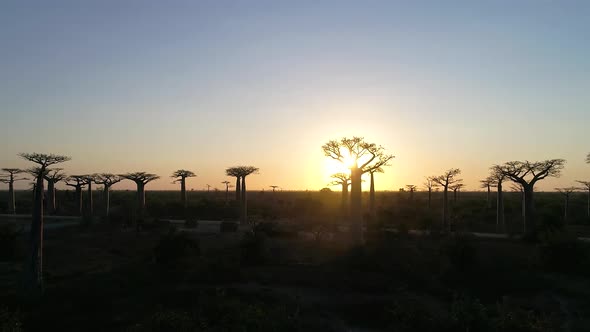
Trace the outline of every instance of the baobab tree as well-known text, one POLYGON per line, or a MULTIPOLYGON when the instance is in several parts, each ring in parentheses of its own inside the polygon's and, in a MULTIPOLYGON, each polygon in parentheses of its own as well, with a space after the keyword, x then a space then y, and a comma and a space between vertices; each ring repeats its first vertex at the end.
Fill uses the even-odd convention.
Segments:
POLYGON ((87 214, 91 219, 93 216, 93 211, 94 213, 93 206, 93 183, 94 183, 97 176, 96 174, 89 174, 82 176, 84 177, 84 181, 87 186, 87 214))
POLYGON ((505 177, 516 183, 521 185, 523 189, 524 201, 524 218, 523 223, 525 236, 531 239, 536 239, 537 235, 537 227, 534 212, 534 201, 533 199, 534 187, 537 182, 548 177, 559 177, 565 164, 565 159, 552 159, 538 162, 520 161, 512 161, 504 164, 500 168, 505 177))
MULTIPOLYGON (((370 176, 370 180, 369 201, 369 209, 371 216, 375 216, 376 210, 375 188, 375 183, 374 176, 375 178, 375 173, 384 173, 384 171, 383 167, 378 167, 374 168, 371 168, 368 172, 370 176)), ((387 166, 389 165, 385 165, 383 166, 387 166)))
POLYGON ((94 182, 98 185, 103 185, 103 193, 104 209, 105 217, 109 218, 110 208, 110 190, 113 185, 121 181, 121 177, 114 174, 108 173, 102 173, 95 176, 94 182))
POLYGON ((235 194, 235 198, 237 202, 241 202, 241 174, 239 168, 240 167, 231 167, 227 169, 226 170, 226 174, 227 176, 236 177, 236 182, 235 186, 236 190, 235 194))
POLYGON ((414 193, 418 186, 410 184, 405 186, 406 190, 409 191, 410 195, 410 201, 414 201, 413 200, 414 193))
POLYGON ((280 187, 276 185, 272 185, 268 187, 272 188, 272 192, 275 193, 276 189, 276 188, 280 187))
POLYGON ((225 190, 225 205, 228 205, 229 199, 229 193, 230 181, 226 181, 220 182, 225 185, 226 189, 225 190))
POLYGON ((66 178, 65 183, 68 186, 75 188, 75 198, 77 202, 79 215, 82 215, 83 211, 83 200, 82 189, 85 187, 86 183, 86 176, 84 175, 73 175, 66 178))
POLYGON ((182 169, 174 172, 171 176, 171 177, 177 179, 173 182, 176 183, 180 183, 181 187, 181 201, 183 205, 183 206, 186 210, 187 204, 186 183, 186 178, 196 177, 196 174, 194 172, 187 170, 182 170, 182 169))
POLYGON ((240 209, 240 223, 247 223, 247 200, 246 177, 250 175, 259 171, 258 167, 250 166, 237 166, 226 169, 226 174, 231 176, 235 176, 239 178, 236 183, 237 186, 241 182, 241 189, 239 194, 237 188, 236 191, 239 195, 240 209))
POLYGON ((47 173, 50 166, 69 161, 70 157, 59 155, 35 153, 22 153, 18 155, 24 159, 34 163, 38 166, 34 168, 37 172, 35 175, 36 181, 35 190, 35 194, 30 232, 29 252, 27 256, 24 268, 25 274, 23 282, 24 290, 27 296, 36 297, 41 295, 43 291, 42 257, 43 255, 43 203, 44 177, 47 173))
POLYGON ((343 138, 340 140, 332 140, 321 146, 325 156, 340 162, 351 169, 351 202, 350 206, 351 228, 351 235, 353 243, 357 245, 363 244, 362 194, 362 174, 373 171, 380 167, 387 166, 387 163, 395 156, 386 154, 384 148, 373 143, 365 142, 362 137, 354 137, 352 138, 343 138))
POLYGON ((427 178, 426 176, 426 181, 424 182, 424 186, 427 188, 428 192, 428 206, 427 204, 428 209, 431 209, 432 190, 438 186, 438 185, 434 180, 435 177, 433 176, 428 176, 427 178))
POLYGON ((495 181, 493 177, 489 176, 484 179, 479 181, 481 184, 480 188, 487 189, 486 201, 486 205, 488 209, 491 209, 491 187, 495 185, 495 181))
POLYGON ((453 203, 456 203, 458 198, 458 192, 465 186, 461 181, 463 180, 459 180, 458 182, 449 186, 449 190, 450 188, 453 192, 453 203))
POLYGON ((8 198, 8 212, 11 214, 16 214, 15 194, 14 187, 14 182, 22 180, 26 180, 26 178, 16 178, 17 175, 26 172, 20 169, 14 168, 2 168, 2 171, 8 173, 5 178, 0 179, 0 182, 5 183, 9 185, 8 198))
POLYGON ((499 232, 500 224, 504 233, 506 230, 505 220, 504 207, 503 188, 503 184, 505 177, 499 166, 492 166, 490 169, 491 173, 488 178, 492 181, 490 183, 496 186, 497 190, 496 218, 496 232, 499 232))
POLYGON ((61 168, 55 168, 49 171, 48 171, 44 178, 47 182, 48 203, 47 206, 49 214, 54 214, 56 211, 56 191, 55 184, 65 179, 67 176, 63 173, 61 168))
POLYGON ((588 153, 586 157, 586 163, 590 164, 590 153, 588 153))
POLYGON ((443 209, 442 224, 443 230, 447 231, 449 227, 448 218, 448 191, 450 187, 463 180, 456 178, 461 173, 461 169, 450 169, 442 175, 438 176, 432 176, 432 181, 434 182, 443 188, 443 209))
POLYGON ((575 187, 568 187, 566 188, 555 188, 555 190, 562 194, 564 197, 564 223, 568 224, 567 223, 568 219, 568 214, 570 198, 571 194, 577 190, 577 188, 575 187))
POLYGON ((138 216, 140 220, 143 218, 145 210, 146 203, 145 202, 145 187, 148 183, 160 178, 158 175, 144 172, 131 172, 133 173, 120 174, 119 176, 124 179, 128 179, 136 183, 137 189, 137 210, 138 216))
POLYGON ((588 192, 587 203, 587 215, 590 219, 590 181, 579 181, 579 180, 575 182, 577 182, 583 185, 585 187, 580 188, 581 190, 585 190, 588 192))
POLYGON ((335 186, 340 185, 342 189, 341 190, 341 212, 343 216, 348 216, 348 200, 349 192, 348 188, 350 185, 350 174, 342 173, 337 173, 332 175, 331 174, 331 178, 336 179, 328 185, 335 186))

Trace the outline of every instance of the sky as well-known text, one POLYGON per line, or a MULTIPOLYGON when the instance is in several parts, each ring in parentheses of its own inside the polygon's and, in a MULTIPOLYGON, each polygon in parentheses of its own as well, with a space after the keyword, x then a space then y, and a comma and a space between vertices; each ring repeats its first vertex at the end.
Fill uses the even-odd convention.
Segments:
MULTIPOLYGON (((27 167, 32 165, 16 156, 20 152, 56 153, 73 157, 62 166, 68 174, 145 171, 163 176, 147 189, 176 189, 169 176, 175 169, 189 169, 198 174, 186 186, 200 191, 208 184, 222 189, 227 166, 254 165, 261 171, 247 179, 250 190, 269 190, 272 184, 288 190, 318 190, 326 186, 335 167, 325 157, 320 147, 330 139, 359 136, 382 146, 395 157, 385 173, 376 175, 376 190, 395 190, 408 184, 422 185, 425 176, 442 174, 448 168, 460 168, 468 190, 479 190, 478 181, 486 176, 491 165, 513 160, 567 159, 562 177, 541 182, 539 190, 574 185, 574 180, 590 179, 590 166, 583 161, 590 150, 589 130, 590 118, 590 1, 513 0, 451 1, 120 1, 50 1, 2 0, 0 8, 0 167, 27 167)), ((128 181, 116 185, 114 189, 132 189, 134 184, 128 181)))

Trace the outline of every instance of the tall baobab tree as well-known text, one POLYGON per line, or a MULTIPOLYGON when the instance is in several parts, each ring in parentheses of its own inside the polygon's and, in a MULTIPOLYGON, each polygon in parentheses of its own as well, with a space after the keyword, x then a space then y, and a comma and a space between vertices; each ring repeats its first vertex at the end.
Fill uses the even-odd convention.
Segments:
POLYGON ((85 187, 86 183, 86 176, 84 175, 73 175, 66 178, 65 183, 68 186, 75 188, 75 197, 78 207, 78 211, 79 215, 82 215, 83 211, 83 200, 82 189, 85 187))
POLYGON ((503 185, 505 177, 499 166, 492 166, 490 169, 491 173, 488 178, 491 180, 491 184, 496 186, 497 190, 496 219, 496 232, 499 232, 500 226, 501 225, 503 231, 506 232, 505 216, 504 211, 503 185))
POLYGON ((432 192, 433 188, 435 188, 439 185, 434 181, 435 176, 428 176, 427 178, 426 176, 426 181, 424 182, 424 186, 427 188, 428 192, 428 204, 427 206, 429 210, 431 208, 432 192))
POLYGON ((524 232, 527 237, 531 239, 536 239, 537 235, 537 227, 534 212, 534 203, 533 199, 534 185, 539 181, 549 177, 559 177, 565 164, 565 159, 552 159, 538 162, 520 161, 514 161, 508 162, 501 166, 501 170, 506 177, 512 181, 522 186, 524 195, 524 232))
POLYGON ((437 176, 432 176, 432 181, 434 182, 443 188, 443 207, 442 226, 445 231, 449 229, 448 214, 448 191, 450 187, 463 180, 456 178, 461 173, 461 169, 448 169, 443 175, 437 176))
POLYGON ((336 173, 331 176, 334 180, 328 185, 335 186, 340 185, 342 189, 341 190, 341 212, 343 216, 348 216, 348 206, 349 192, 348 188, 350 185, 350 174, 342 173, 336 173))
MULTIPOLYGON (((237 166, 226 169, 226 174, 231 176, 235 176, 241 178, 236 183, 237 186, 241 182, 241 189, 239 194, 240 196, 239 200, 240 204, 240 223, 247 223, 247 200, 246 177, 259 171, 259 168, 252 166, 237 166)), ((238 193, 237 188, 236 191, 238 193)))
POLYGON ((34 163, 37 165, 34 169, 38 172, 35 175, 36 180, 35 191, 36 195, 33 204, 33 209, 30 233, 29 252, 27 256, 24 268, 25 273, 23 286, 27 296, 36 297, 42 294, 43 288, 42 262, 43 250, 43 203, 44 177, 47 173, 50 166, 68 161, 70 157, 59 155, 35 153, 22 153, 18 155, 24 159, 34 163))
POLYGON ((413 201, 414 197, 414 193, 418 186, 410 184, 405 186, 406 190, 410 193, 410 201, 413 201))
POLYGON ((236 196, 235 198, 237 202, 241 202, 241 175, 239 167, 231 167, 227 169, 226 170, 226 174, 227 176, 236 177, 236 185, 235 183, 236 193, 235 191, 236 196))
POLYGON ((103 193, 104 209, 105 217, 109 218, 110 208, 110 190, 113 185, 121 181, 121 177, 114 174, 108 173, 102 173, 95 176, 94 182, 98 185, 103 185, 103 193))
POLYGON ((568 218, 568 214, 570 198, 571 194, 577 190, 577 188, 575 187, 569 187, 565 188, 555 188, 555 190, 562 194, 564 197, 564 223, 567 224, 568 218))
POLYGON ((140 220, 143 218, 145 210, 146 203, 145 202, 145 187, 148 183, 160 178, 158 175, 144 172, 133 172, 119 175, 121 178, 130 180, 136 183, 137 189, 137 210, 138 216, 140 220))
POLYGON ((179 182, 181 186, 181 201, 183 205, 183 206, 186 210, 187 204, 186 183, 186 178, 196 177, 196 174, 194 172, 187 170, 182 170, 182 169, 174 172, 171 176, 171 177, 177 179, 173 182, 177 183, 179 182))
POLYGON ((587 216, 590 217, 590 181, 579 181, 579 180, 575 182, 577 182, 583 185, 585 187, 580 188, 581 190, 585 190, 588 192, 587 203, 587 216))
POLYGON ((449 186, 449 190, 450 188, 453 192, 453 203, 456 203, 458 198, 458 192, 466 185, 464 185, 461 181, 461 180, 456 183, 449 186))
POLYGON ((0 178, 0 182, 6 183, 9 185, 8 198, 8 212, 11 214, 16 214, 15 194, 14 187, 14 182, 22 180, 26 180, 26 178, 16 178, 17 175, 26 172, 20 169, 14 168, 2 168, 2 172, 3 171, 7 173, 7 178, 1 179, 0 178))
POLYGON ((332 140, 323 145, 322 149, 326 157, 336 160, 349 167, 351 171, 351 200, 350 209, 352 241, 358 245, 363 244, 362 194, 362 175, 383 166, 387 166, 387 163, 395 156, 386 154, 384 148, 373 143, 365 142, 362 137, 355 137, 351 138, 343 138, 340 140, 332 140))
POLYGON ((488 209, 491 209, 491 187, 495 185, 495 181, 493 177, 489 176, 484 179, 479 181, 481 184, 480 188, 487 189, 486 201, 486 205, 488 209))
POLYGON ((55 184, 65 179, 67 176, 63 173, 61 168, 54 168, 47 172, 44 178, 47 182, 48 204, 46 205, 48 209, 48 214, 54 214, 56 211, 56 191, 55 184))
POLYGON ((95 181, 97 176, 96 174, 86 174, 88 175, 84 175, 84 180, 87 186, 87 205, 88 207, 87 212, 89 217, 93 217, 94 213, 93 206, 93 189, 92 185, 95 181))
POLYGON ((220 182, 225 185, 225 205, 228 205, 229 199, 229 191, 230 181, 226 181, 220 182))

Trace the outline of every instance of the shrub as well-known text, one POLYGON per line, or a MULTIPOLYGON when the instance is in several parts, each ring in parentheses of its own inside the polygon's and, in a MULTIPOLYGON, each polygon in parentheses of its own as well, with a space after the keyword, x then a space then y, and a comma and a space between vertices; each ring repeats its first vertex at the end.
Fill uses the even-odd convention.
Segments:
POLYGON ((11 224, 6 224, 4 225, 0 225, 0 261, 5 261, 14 260, 16 257, 16 253, 17 239, 20 234, 15 225, 11 224))
POLYGON ((162 236, 154 250, 154 252, 156 263, 163 265, 172 265, 192 254, 200 255, 200 246, 198 240, 189 238, 187 234, 182 232, 170 232, 163 236, 162 236))
POLYGON ((566 273, 586 273, 590 272, 590 252, 587 245, 578 240, 575 235, 562 232, 559 232, 548 235, 538 248, 538 255, 541 265, 546 269, 550 271, 566 273))
POLYGON ((241 255, 241 259, 243 264, 248 265, 255 265, 264 263, 266 259, 266 237, 264 234, 257 232, 246 232, 243 237, 240 243, 241 255))
POLYGON ((238 228, 238 223, 233 221, 222 221, 220 224, 220 232, 224 233, 231 232, 236 232, 238 228))
POLYGON ((185 227, 188 228, 197 228, 198 224, 198 220, 195 218, 187 218, 185 221, 185 227))
POLYGON ((477 259, 477 248, 475 245, 475 238, 472 234, 464 233, 458 233, 451 236, 447 241, 444 248, 451 264, 456 269, 462 271, 471 269, 475 266, 477 259))
POLYGON ((413 299, 404 299, 401 301, 397 301, 386 309, 387 320, 390 331, 410 332, 417 331, 422 331, 426 332, 433 331, 444 331, 448 326, 448 320, 434 312, 423 303, 421 303, 413 299))
POLYGON ((185 332, 200 331, 195 325, 191 317, 187 313, 169 310, 156 312, 147 322, 141 324, 137 324, 127 329, 127 332, 167 332, 172 331, 185 332))
POLYGON ((489 323, 485 306, 477 299, 464 295, 455 295, 451 307, 450 317, 458 332, 459 331, 485 331, 489 329, 489 323))
POLYGON ((23 331, 22 319, 21 314, 17 311, 12 311, 5 308, 0 308, 0 332, 19 332, 23 331))
POLYGON ((507 332, 555 332, 560 330, 559 323, 554 319, 541 313, 536 313, 532 310, 528 310, 510 305, 509 305, 507 301, 504 301, 497 305, 498 316, 494 321, 494 326, 496 331, 507 332))

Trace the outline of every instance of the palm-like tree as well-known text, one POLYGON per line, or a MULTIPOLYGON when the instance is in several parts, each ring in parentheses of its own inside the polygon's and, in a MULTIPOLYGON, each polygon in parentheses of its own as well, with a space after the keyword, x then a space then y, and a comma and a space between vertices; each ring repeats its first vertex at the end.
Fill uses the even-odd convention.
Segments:
POLYGON ((174 172, 171 176, 171 177, 177 179, 173 182, 178 183, 180 183, 181 187, 181 200, 184 208, 186 209, 187 205, 186 183, 186 178, 196 177, 196 174, 194 172, 187 170, 182 170, 182 169, 174 172))
POLYGON ((235 186, 237 186, 241 183, 241 187, 240 191, 236 190, 237 196, 239 195, 238 199, 240 203, 240 223, 247 223, 247 196, 246 181, 246 177, 252 174, 258 173, 259 168, 252 166, 237 166, 226 169, 226 174, 229 176, 234 176, 238 179, 235 186))

